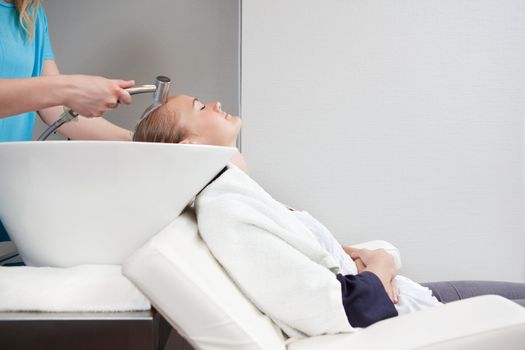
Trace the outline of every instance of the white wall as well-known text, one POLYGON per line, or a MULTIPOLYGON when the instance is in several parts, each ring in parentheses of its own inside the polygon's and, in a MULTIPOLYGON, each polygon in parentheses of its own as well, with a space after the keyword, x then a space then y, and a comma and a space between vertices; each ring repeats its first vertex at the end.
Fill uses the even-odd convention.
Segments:
MULTIPOLYGON (((150 0, 146 1, 130 0, 52 0, 44 3, 49 23, 49 28, 57 63, 63 73, 81 73, 136 80, 137 84, 153 84, 156 75, 167 75, 175 82, 169 94, 187 94, 198 97, 203 101, 221 101, 225 110, 235 114, 239 112, 239 40, 240 0, 150 0)), ((122 106, 115 111, 107 114, 108 120, 127 128, 133 128, 138 118, 151 102, 151 94, 135 95, 132 106, 122 106)), ((39 122, 34 133, 35 138, 45 129, 43 123, 39 122)))
POLYGON ((419 281, 461 279, 510 280, 525 281, 524 190, 525 40, 525 2, 518 0, 402 0, 288 0, 246 1, 242 9, 242 82, 243 150, 255 179, 278 199, 293 206, 306 209, 328 226, 340 241, 347 244, 374 239, 386 239, 400 248, 405 266, 402 273, 419 281))

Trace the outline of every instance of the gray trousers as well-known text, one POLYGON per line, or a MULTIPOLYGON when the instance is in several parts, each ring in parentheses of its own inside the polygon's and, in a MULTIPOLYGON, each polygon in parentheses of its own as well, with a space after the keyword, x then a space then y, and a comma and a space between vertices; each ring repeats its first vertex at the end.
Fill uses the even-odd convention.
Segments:
POLYGON ((482 295, 493 294, 502 296, 515 302, 525 307, 525 283, 504 282, 484 281, 448 281, 446 282, 431 282, 422 284, 432 290, 434 296, 440 301, 444 303, 482 295))

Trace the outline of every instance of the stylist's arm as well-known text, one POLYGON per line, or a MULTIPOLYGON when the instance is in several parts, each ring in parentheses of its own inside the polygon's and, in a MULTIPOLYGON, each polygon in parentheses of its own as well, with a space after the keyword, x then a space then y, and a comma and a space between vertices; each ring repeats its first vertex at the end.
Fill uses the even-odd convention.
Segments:
POLYGON ((134 86, 134 81, 114 80, 96 76, 74 75, 49 75, 40 77, 17 79, 0 79, 0 117, 5 117, 31 111, 39 110, 58 105, 66 106, 86 117, 96 117, 100 116, 110 109, 117 107, 118 102, 126 104, 130 103, 131 97, 125 89, 134 86))
MULTIPOLYGON (((129 104, 131 101, 131 97, 125 89, 134 86, 134 81, 112 80, 100 77, 78 75, 64 76, 60 76, 59 70, 54 60, 47 60, 44 62, 43 73, 44 77, 51 77, 55 76, 64 77, 76 84, 80 84, 85 87, 72 92, 71 100, 62 104, 81 114, 75 122, 63 124, 57 131, 70 139, 79 140, 120 140, 127 141, 131 140, 131 136, 130 131, 114 124, 103 118, 93 118, 93 116, 99 116, 111 109, 117 107, 117 103, 129 104)), ((53 123, 60 115, 64 111, 61 105, 38 110, 38 113, 43 122, 49 125, 53 123)))

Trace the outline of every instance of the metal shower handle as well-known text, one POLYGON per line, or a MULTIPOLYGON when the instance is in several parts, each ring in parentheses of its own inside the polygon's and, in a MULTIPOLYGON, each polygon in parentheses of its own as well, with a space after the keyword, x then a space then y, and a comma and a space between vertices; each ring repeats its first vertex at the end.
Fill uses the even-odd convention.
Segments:
MULTIPOLYGON (((157 76, 156 78, 155 85, 144 85, 125 89, 131 95, 146 93, 153 93, 153 103, 148 107, 139 120, 140 121, 152 111, 161 105, 166 102, 169 92, 171 81, 171 79, 165 76, 157 76)), ((55 131, 64 124, 75 119, 79 114, 69 108, 65 107, 64 111, 56 121, 52 124, 41 134, 37 140, 41 141, 45 140, 55 131)))

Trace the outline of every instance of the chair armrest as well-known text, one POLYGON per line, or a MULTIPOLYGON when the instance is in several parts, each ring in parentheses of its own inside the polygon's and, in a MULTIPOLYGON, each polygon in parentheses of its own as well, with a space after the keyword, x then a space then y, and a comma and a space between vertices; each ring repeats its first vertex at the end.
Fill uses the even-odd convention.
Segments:
POLYGON ((402 263, 399 250, 395 246, 388 242, 383 240, 375 240, 357 244, 349 246, 351 247, 361 249, 367 249, 372 250, 379 249, 383 249, 393 256, 396 268, 400 270, 402 266, 402 263))

